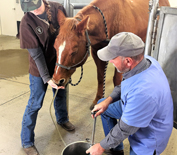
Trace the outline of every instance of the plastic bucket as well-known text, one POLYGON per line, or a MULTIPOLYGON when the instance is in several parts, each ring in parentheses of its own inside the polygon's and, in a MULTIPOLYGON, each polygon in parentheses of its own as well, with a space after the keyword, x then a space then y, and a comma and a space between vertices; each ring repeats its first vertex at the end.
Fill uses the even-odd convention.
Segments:
POLYGON ((66 146, 62 152, 62 154, 60 155, 89 155, 87 154, 86 154, 86 150, 90 148, 92 146, 88 143, 83 141, 77 141, 79 142, 75 142, 70 144, 66 146))

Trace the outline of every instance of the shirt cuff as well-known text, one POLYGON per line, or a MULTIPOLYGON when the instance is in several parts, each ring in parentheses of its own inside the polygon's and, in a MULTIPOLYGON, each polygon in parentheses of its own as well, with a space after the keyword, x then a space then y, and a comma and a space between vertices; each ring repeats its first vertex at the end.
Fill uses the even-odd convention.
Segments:
POLYGON ((100 143, 101 147, 105 149, 106 150, 107 150, 111 149, 108 144, 106 140, 106 138, 104 138, 100 143))
POLYGON ((44 83, 45 84, 52 78, 48 75, 44 76, 43 75, 42 79, 44 83))

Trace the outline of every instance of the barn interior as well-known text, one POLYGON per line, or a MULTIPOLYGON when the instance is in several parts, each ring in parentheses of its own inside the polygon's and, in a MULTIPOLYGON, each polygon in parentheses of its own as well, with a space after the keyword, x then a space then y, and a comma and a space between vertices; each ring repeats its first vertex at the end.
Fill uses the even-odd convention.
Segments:
MULTIPOLYGON (((89 108, 95 96, 97 88, 96 67, 91 55, 83 67, 83 77, 80 83, 76 86, 69 85, 68 98, 69 120, 76 126, 76 130, 72 132, 68 132, 59 126, 53 123, 52 118, 55 120, 53 105, 50 110, 51 103, 53 98, 52 89, 48 87, 43 106, 39 113, 35 130, 35 144, 41 155, 57 155, 61 154, 65 147, 73 142, 91 140, 92 138, 93 125, 94 121, 91 117, 90 109, 89 108), (61 133, 62 139, 61 138, 59 133, 61 133)), ((0 67, 1 65, 0 74, 0 123, 1 121, 0 130, 0 155, 24 155, 20 140, 21 123, 24 111, 27 104, 30 92, 29 93, 28 59, 28 51, 20 49, 19 41, 16 37, 0 35, 0 67)), ((174 128, 166 149, 161 155, 173 155, 177 154, 176 144, 177 142, 177 130, 174 128)), ((111 93, 113 88, 112 80, 114 68, 109 62, 106 75, 106 86, 105 97, 111 93)), ((98 117, 96 122, 95 139, 95 143, 100 142, 104 138, 104 134, 100 117, 98 117)), ((79 67, 72 77, 73 83, 77 83, 81 72, 79 67)), ((125 155, 129 155, 129 143, 127 139, 124 141, 125 155)))
MULTIPOLYGON (((28 51, 20 49, 20 41, 14 35, 4 34, 1 30, 0 33, 0 102, 0 155, 23 155, 25 154, 21 146, 20 136, 22 117, 29 98, 30 91, 29 87, 28 62, 28 51)), ((94 121, 91 117, 91 112, 89 108, 96 94, 97 88, 96 67, 91 56, 87 60, 83 67, 83 77, 80 83, 76 86, 69 85, 68 90, 68 103, 69 119, 76 127, 75 131, 68 132, 56 124, 53 105, 52 103, 53 95, 52 90, 49 85, 44 101, 43 106, 38 115, 37 124, 35 130, 35 144, 40 154, 41 155, 60 155, 67 145, 79 141, 85 141, 89 139, 91 142, 94 121)), ((177 131, 174 127, 166 149, 161 155, 177 155, 177 150, 176 146, 177 140, 177 131)), ((105 98, 113 91, 113 85, 112 81, 113 77, 114 67, 109 63, 106 74, 106 85, 105 98)), ((95 143, 100 142, 104 138, 104 134, 100 117, 98 117, 96 122, 95 139, 95 143)), ((73 83, 77 83, 81 74, 80 68, 78 68, 72 77, 73 83)), ((124 142, 124 151, 125 155, 129 155, 129 143, 127 138, 124 142)))

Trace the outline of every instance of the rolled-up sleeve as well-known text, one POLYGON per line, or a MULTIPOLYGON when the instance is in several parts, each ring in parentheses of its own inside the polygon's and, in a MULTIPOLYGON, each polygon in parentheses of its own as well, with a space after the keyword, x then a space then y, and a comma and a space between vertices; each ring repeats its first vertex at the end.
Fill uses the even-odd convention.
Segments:
POLYGON ((107 150, 112 148, 116 148, 121 142, 123 142, 124 139, 128 138, 128 136, 133 134, 137 131, 138 131, 139 128, 138 127, 130 126, 125 123, 120 119, 120 120, 112 129, 109 133, 100 143, 101 147, 102 147, 107 150))
POLYGON ((115 86, 113 91, 112 92, 109 96, 113 99, 113 102, 120 100, 121 96, 121 85, 117 85, 119 86, 115 86))

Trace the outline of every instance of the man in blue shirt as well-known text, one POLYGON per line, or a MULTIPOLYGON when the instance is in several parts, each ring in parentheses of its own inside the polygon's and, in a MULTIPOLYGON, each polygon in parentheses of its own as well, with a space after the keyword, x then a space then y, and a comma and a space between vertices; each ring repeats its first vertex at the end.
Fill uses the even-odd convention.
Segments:
POLYGON ((98 111, 95 116, 101 115, 104 131, 106 137, 101 142, 96 144, 85 152, 93 155, 99 155, 105 152, 109 152, 109 154, 123 155, 123 140, 128 138, 130 145, 130 155, 158 155, 162 153, 166 147, 173 128, 173 103, 169 86, 168 81, 162 69, 156 60, 149 56, 144 56, 144 43, 139 37, 132 33, 126 32, 121 32, 114 36, 106 47, 98 51, 98 57, 104 61, 110 61, 116 67, 118 72, 123 73, 123 80, 120 85, 115 87, 109 97, 99 100, 98 104, 94 108, 91 112, 98 111))

